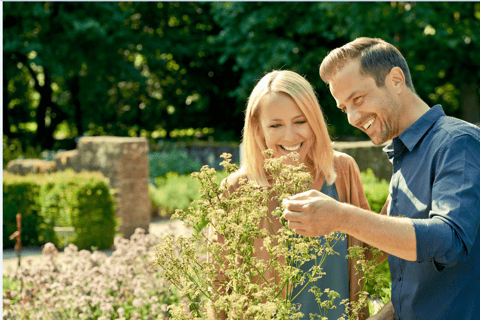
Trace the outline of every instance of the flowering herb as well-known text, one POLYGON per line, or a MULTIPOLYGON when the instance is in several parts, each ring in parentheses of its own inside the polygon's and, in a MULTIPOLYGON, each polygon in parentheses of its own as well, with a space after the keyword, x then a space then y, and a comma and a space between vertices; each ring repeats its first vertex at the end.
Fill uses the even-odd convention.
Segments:
MULTIPOLYGON (((116 320, 137 319, 145 320, 168 319, 169 314, 167 309, 168 305, 179 303, 179 296, 152 267, 152 247, 161 242, 160 237, 145 233, 143 229, 138 228, 129 240, 121 237, 115 237, 115 250, 109 258, 104 252, 96 251, 79 250, 72 243, 67 247, 63 259, 57 257, 58 251, 52 243, 47 243, 42 250, 43 262, 39 266, 27 265, 32 262, 27 258, 25 263, 10 276, 11 281, 24 283, 23 287, 5 291, 3 295, 3 320, 27 319, 32 320, 74 319, 83 320, 116 320)), ((166 229, 168 234, 176 231, 166 229)))
MULTIPOLYGON (((240 186, 233 191, 228 192, 228 179, 221 185, 216 181, 214 169, 204 166, 201 171, 191 174, 200 181, 200 198, 192 203, 188 210, 177 210, 173 218, 178 218, 196 231, 190 236, 176 238, 169 236, 157 247, 155 264, 166 279, 179 289, 181 295, 187 298, 184 305, 169 305, 173 319, 209 319, 223 316, 229 319, 298 319, 302 316, 292 290, 298 287, 302 292, 308 284, 325 275, 321 267, 327 256, 336 253, 333 249, 336 242, 346 236, 341 233, 333 233, 323 237, 327 240, 322 244, 318 239, 299 236, 287 227, 282 217, 283 211, 281 205, 283 199, 295 194, 309 190, 313 180, 305 165, 298 163, 298 153, 291 153, 288 157, 292 158, 294 165, 286 164, 286 157, 272 158, 272 151, 267 149, 264 169, 272 179, 271 187, 260 187, 252 181, 241 181, 240 186), (261 249, 269 253, 269 259, 255 258, 256 249, 253 243, 259 239, 263 242, 261 249), (308 272, 302 272, 299 266, 312 259, 316 262, 308 272), (267 202, 272 199, 279 202, 269 217, 267 202), (272 219, 280 219, 283 226, 276 233, 271 224, 272 219), (267 220, 269 228, 259 228, 262 218, 267 220), (266 277, 273 272, 274 278, 266 277)), ((326 316, 339 294, 328 289, 324 290, 326 299, 322 301, 320 289, 313 287, 312 292, 316 296, 322 315, 311 315, 315 317, 326 316)), ((229 175, 239 168, 230 162, 231 154, 221 154, 224 160, 221 164, 229 175)), ((356 315, 346 308, 345 318, 355 319, 356 315)), ((362 299, 363 306, 357 305, 351 310, 360 310, 367 301, 362 299)), ((342 302, 348 306, 347 300, 342 302)))

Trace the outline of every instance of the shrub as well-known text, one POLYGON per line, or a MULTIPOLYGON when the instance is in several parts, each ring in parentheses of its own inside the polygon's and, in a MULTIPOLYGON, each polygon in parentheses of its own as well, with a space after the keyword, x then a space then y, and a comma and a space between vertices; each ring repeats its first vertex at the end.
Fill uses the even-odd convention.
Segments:
POLYGON ((90 249, 93 245, 99 249, 107 249, 112 246, 115 233, 116 222, 115 213, 115 205, 112 191, 110 190, 105 178, 101 173, 95 172, 85 172, 77 173, 70 169, 67 171, 51 175, 51 179, 55 179, 55 184, 49 183, 44 185, 43 190, 43 196, 41 201, 42 215, 47 223, 62 227, 71 226, 75 229, 76 235, 72 242, 81 249, 90 249))
MULTIPOLYGON (((370 206, 372 210, 379 213, 382 209, 389 195, 389 183, 383 179, 381 181, 376 177, 371 169, 368 169, 361 173, 361 177, 365 193, 370 206)), ((376 266, 365 286, 365 290, 373 297, 381 298, 382 302, 385 303, 391 299, 391 279, 388 261, 385 260, 380 264, 376 266)))
POLYGON ((7 136, 3 135, 3 168, 6 168, 8 163, 12 160, 21 158, 34 159, 39 158, 41 151, 40 147, 35 148, 29 145, 26 146, 25 151, 20 140, 18 139, 9 139, 7 136))
MULTIPOLYGON (((52 243, 47 243, 43 250, 43 264, 36 266, 30 265, 17 270, 10 276, 8 284, 9 288, 3 292, 3 320, 27 319, 36 320, 72 319, 85 320, 118 320, 135 319, 148 320, 168 318, 167 305, 178 303, 179 295, 172 290, 152 267, 151 257, 153 246, 161 243, 161 238, 151 234, 145 235, 144 230, 138 228, 129 240, 119 237, 115 237, 115 250, 110 257, 99 251, 91 252, 79 249, 71 243, 65 250, 65 256, 60 260, 56 257, 58 252, 52 243)), ((170 234, 177 231, 164 230, 170 234)))
POLYGON ((49 242, 61 247, 63 239, 58 239, 53 230, 55 226, 68 227, 74 227, 77 236, 71 241, 81 249, 89 249, 94 246, 100 249, 106 249, 112 246, 116 228, 115 207, 113 193, 109 188, 107 181, 101 173, 95 172, 86 172, 76 173, 70 169, 64 172, 59 172, 48 175, 30 174, 25 176, 21 176, 5 173, 3 181, 4 185, 4 210, 5 214, 4 227, 4 243, 13 248, 14 241, 8 240, 8 236, 16 230, 15 214, 22 213, 22 245, 39 245, 49 242))
MULTIPOLYGON (((200 195, 199 189, 200 185, 199 181, 190 175, 183 175, 173 172, 168 172, 165 177, 159 177, 155 179, 156 184, 158 187, 151 185, 149 187, 149 193, 151 200, 155 206, 159 208, 162 215, 172 214, 176 209, 187 210, 193 201, 198 199, 200 195)), ((227 175, 226 171, 216 172, 216 178, 221 182, 227 175)))
POLYGON ((42 179, 40 174, 38 179, 32 179, 32 176, 18 176, 4 171, 3 176, 3 248, 7 249, 15 247, 15 240, 10 240, 9 236, 17 230, 16 214, 20 213, 22 217, 22 226, 21 241, 23 247, 30 246, 38 246, 46 244, 45 235, 53 233, 53 226, 46 225, 43 218, 40 214, 41 208, 39 203, 40 191, 41 187, 38 182, 42 179))
POLYGON ((389 193, 389 183, 383 179, 380 182, 371 169, 370 168, 365 171, 361 173, 361 178, 366 197, 372 210, 378 213, 381 211, 388 197, 389 193))
POLYGON ((195 171, 201 170, 201 162, 197 159, 191 159, 185 150, 174 149, 170 151, 155 152, 151 152, 148 156, 149 160, 150 172, 151 183, 153 183, 157 177, 165 177, 168 172, 175 172, 181 175, 189 174, 195 171))

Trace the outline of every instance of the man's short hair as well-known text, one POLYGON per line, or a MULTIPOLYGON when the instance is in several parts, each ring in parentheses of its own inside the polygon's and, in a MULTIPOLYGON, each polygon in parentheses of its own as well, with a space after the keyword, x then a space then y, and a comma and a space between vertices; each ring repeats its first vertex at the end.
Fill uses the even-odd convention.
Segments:
POLYGON ((410 73, 407 63, 405 59, 397 48, 384 40, 376 38, 361 37, 352 41, 341 47, 335 49, 329 53, 322 62, 320 66, 320 76, 324 82, 328 84, 333 76, 349 62, 354 59, 359 59, 361 66, 361 71, 362 75, 374 77, 377 87, 383 87, 385 84, 385 78, 393 67, 400 67, 405 76, 407 86, 415 93, 410 73))

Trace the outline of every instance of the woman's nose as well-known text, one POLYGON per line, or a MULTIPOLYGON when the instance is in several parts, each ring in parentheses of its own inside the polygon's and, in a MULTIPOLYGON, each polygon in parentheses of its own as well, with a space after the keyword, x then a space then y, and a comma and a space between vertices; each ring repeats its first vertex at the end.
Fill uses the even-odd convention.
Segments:
POLYGON ((297 133, 294 127, 292 126, 287 126, 286 129, 284 139, 286 141, 294 141, 296 137, 297 133))

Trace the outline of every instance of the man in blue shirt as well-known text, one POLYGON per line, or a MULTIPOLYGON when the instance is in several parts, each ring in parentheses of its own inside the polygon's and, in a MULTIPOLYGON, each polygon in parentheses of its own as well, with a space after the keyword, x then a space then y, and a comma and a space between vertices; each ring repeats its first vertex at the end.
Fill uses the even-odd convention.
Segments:
POLYGON ((296 233, 307 236, 319 236, 335 231, 345 232, 388 253, 392 282, 392 299, 380 312, 368 319, 480 319, 480 197, 480 128, 446 115, 440 105, 431 108, 416 95, 405 59, 395 47, 381 39, 360 38, 334 50, 325 58, 320 67, 320 76, 328 85, 338 107, 347 114, 349 123, 367 133, 376 146, 392 139, 384 149, 393 165, 389 197, 383 211, 388 215, 378 215, 350 205, 338 202, 320 192, 312 190, 292 197, 284 202, 284 216, 296 233))

